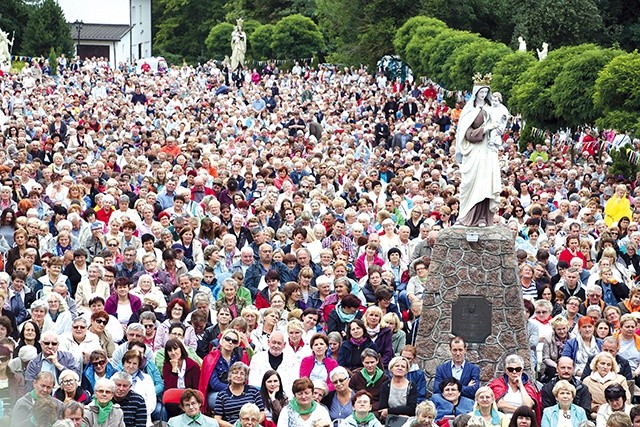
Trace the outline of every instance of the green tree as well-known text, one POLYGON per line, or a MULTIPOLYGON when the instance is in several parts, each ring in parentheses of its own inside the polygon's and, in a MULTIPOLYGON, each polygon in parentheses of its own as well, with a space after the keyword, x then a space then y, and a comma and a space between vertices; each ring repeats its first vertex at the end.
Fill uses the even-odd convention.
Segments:
POLYGON ((444 83, 445 85, 449 83, 449 70, 452 65, 453 58, 457 49, 480 40, 478 35, 463 31, 453 30, 449 32, 444 32, 434 38, 430 44, 431 51, 426 68, 427 72, 427 76, 429 76, 435 81, 444 83))
POLYGON ((513 26, 513 20, 512 3, 505 0, 421 0, 421 13, 440 19, 453 29, 464 30, 478 33, 487 38, 501 41, 506 43, 510 42, 513 26))
POLYGON ((415 33, 407 44, 405 50, 405 60, 413 70, 414 74, 426 76, 427 74, 426 67, 429 60, 424 56, 429 54, 430 52, 426 47, 439 35, 443 32, 452 31, 443 24, 438 24, 442 21, 437 21, 430 25, 421 26, 416 29, 415 33))
POLYGON ((71 38, 71 31, 60 6, 53 0, 44 0, 38 7, 31 12, 24 36, 23 50, 27 55, 42 56, 48 56, 51 48, 53 48, 58 52, 70 55, 73 48, 73 42, 71 38))
POLYGON ((640 132, 640 53, 635 52, 618 56, 612 59, 602 70, 596 80, 594 98, 595 107, 603 112, 603 116, 595 122, 599 127, 616 129, 620 132, 629 132, 636 133, 640 132))
POLYGON ((155 50, 159 53, 169 52, 177 55, 192 63, 208 59, 206 44, 202 42, 207 38, 212 27, 217 23, 224 22, 225 18, 224 5, 226 0, 156 0, 157 6, 163 10, 160 21, 156 26, 154 41, 155 50))
POLYGON ((22 0, 2 0, 0 3, 0 29, 7 33, 10 41, 15 35, 12 51, 13 54, 17 54, 22 52, 23 34, 29 20, 29 10, 22 0))
POLYGON ((522 52, 516 51, 502 57, 500 61, 495 64, 492 73, 492 89, 502 94, 503 98, 503 102, 506 106, 511 96, 512 89, 523 73, 536 62, 533 56, 530 52, 522 52))
POLYGON ((50 50, 48 58, 49 64, 51 68, 51 75, 55 76, 56 75, 58 74, 57 57, 58 58, 57 54, 53 46, 50 50))
POLYGON ((407 60, 407 52, 406 50, 409 43, 417 33, 419 29, 426 28, 437 28, 446 29, 447 27, 445 23, 437 19, 425 16, 415 16, 406 21, 396 32, 393 43, 395 51, 403 60, 407 60))
POLYGON ((515 24, 513 35, 513 43, 517 46, 517 37, 522 36, 526 41, 529 49, 541 49, 542 43, 547 42, 550 49, 556 49, 561 46, 574 45, 597 41, 603 29, 602 18, 594 0, 573 0, 569 2, 565 0, 520 0, 514 10, 515 24))
POLYGON ((551 100, 555 108, 555 115, 559 118, 562 126, 571 127, 581 126, 587 123, 594 123, 599 116, 601 110, 596 108, 593 101, 595 90, 595 82, 600 72, 614 57, 623 54, 621 50, 605 49, 594 46, 594 48, 572 58, 566 62, 562 70, 557 76, 551 90, 551 100))
POLYGON ((460 90, 468 90, 472 88, 472 78, 475 73, 480 73, 484 75, 492 72, 495 65, 502 57, 512 52, 507 46, 501 43, 492 42, 483 38, 475 42, 463 46, 455 50, 453 55, 454 61, 453 65, 449 69, 449 74, 450 88, 460 90))
POLYGON ((609 174, 615 176, 621 175, 630 178, 635 177, 639 169, 637 165, 629 161, 629 154, 630 148, 625 146, 615 150, 612 149, 609 153, 611 157, 613 162, 609 169, 609 174))
POLYGON ((232 53, 231 44, 231 36, 235 26, 227 22, 223 22, 212 27, 205 41, 205 44, 209 52, 210 57, 214 59, 221 60, 226 56, 230 57, 232 53))
POLYGON ((316 0, 318 21, 325 37, 330 43, 329 48, 332 54, 329 58, 330 61, 355 65, 360 64, 366 64, 373 66, 381 56, 394 53, 393 40, 397 30, 407 19, 416 15, 419 2, 411 0, 316 0))
POLYGON ((574 57, 594 48, 594 45, 587 44, 578 46, 564 47, 551 51, 546 59, 538 62, 526 70, 521 76, 511 93, 510 104, 517 111, 521 113, 533 126, 554 131, 563 125, 563 119, 557 116, 555 112, 555 107, 552 101, 552 88, 558 74, 563 70, 565 63, 569 61, 574 57))
POLYGON ((252 58, 256 60, 274 59, 272 45, 275 26, 271 24, 266 24, 258 27, 249 38, 251 48, 250 53, 252 58))
POLYGON ((315 0, 232 0, 227 2, 225 8, 228 12, 227 19, 235 19, 239 17, 246 19, 253 19, 263 23, 270 23, 274 24, 283 17, 295 14, 299 14, 310 17, 314 17, 316 10, 315 0))
POLYGON ((310 18, 298 14, 284 17, 275 25, 273 33, 273 41, 271 46, 276 57, 282 59, 296 59, 312 57, 314 53, 321 52, 324 48, 324 42, 322 34, 317 25, 310 18))
POLYGON ((632 1, 626 0, 595 0, 603 21, 604 29, 602 36, 601 42, 607 44, 617 44, 622 48, 628 51, 632 51, 640 48, 640 2, 636 0, 632 1))

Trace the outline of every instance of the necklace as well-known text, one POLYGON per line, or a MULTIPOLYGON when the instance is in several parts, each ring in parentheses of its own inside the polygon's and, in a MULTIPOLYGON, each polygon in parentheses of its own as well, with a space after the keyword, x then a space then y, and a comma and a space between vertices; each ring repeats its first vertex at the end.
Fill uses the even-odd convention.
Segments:
POLYGON ((563 417, 566 419, 571 419, 571 414, 569 413, 563 413, 563 417))

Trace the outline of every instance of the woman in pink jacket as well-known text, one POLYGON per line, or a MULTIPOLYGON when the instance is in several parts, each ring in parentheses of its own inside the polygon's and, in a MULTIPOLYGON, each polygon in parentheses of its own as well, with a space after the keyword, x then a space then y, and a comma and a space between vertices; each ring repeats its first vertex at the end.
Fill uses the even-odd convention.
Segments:
POLYGON ((329 379, 331 371, 337 367, 338 363, 333 359, 327 356, 328 345, 329 343, 326 335, 318 333, 311 337, 310 344, 313 354, 302 359, 300 367, 300 377, 307 377, 313 380, 320 380, 327 383, 329 391, 335 390, 333 384, 329 379))

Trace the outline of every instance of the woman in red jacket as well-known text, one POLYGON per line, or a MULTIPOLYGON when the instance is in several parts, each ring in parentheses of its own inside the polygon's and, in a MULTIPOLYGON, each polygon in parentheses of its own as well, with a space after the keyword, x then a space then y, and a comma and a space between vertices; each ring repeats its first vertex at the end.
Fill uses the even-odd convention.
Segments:
POLYGON ((330 374, 338 365, 337 361, 327 356, 327 351, 329 343, 328 338, 325 334, 317 333, 311 337, 310 344, 313 354, 302 359, 300 366, 300 377, 307 377, 312 380, 316 380, 326 381, 329 391, 334 391, 334 386, 330 379, 330 374), (318 365, 316 369, 316 361, 318 365))

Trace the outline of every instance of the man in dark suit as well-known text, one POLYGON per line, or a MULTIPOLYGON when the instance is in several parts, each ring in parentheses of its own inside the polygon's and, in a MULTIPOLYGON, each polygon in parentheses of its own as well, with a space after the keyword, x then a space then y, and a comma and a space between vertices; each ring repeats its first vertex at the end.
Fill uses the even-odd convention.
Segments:
POLYGON ((199 291, 194 290, 192 286, 191 279, 188 274, 184 274, 178 278, 178 284, 181 289, 171 294, 170 300, 176 299, 180 299, 186 302, 188 308, 188 312, 194 311, 196 307, 193 301, 195 295, 199 293, 199 291))
POLYGON ((402 110, 403 117, 407 118, 410 117, 414 117, 418 112, 418 106, 413 97, 409 97, 406 103, 403 105, 402 110))
POLYGON ((480 385, 480 370, 478 366, 466 361, 466 356, 467 346, 463 338, 459 337, 454 337, 450 343, 450 348, 452 359, 442 364, 437 367, 433 387, 433 393, 437 394, 441 393, 439 386, 440 382, 452 377, 458 379, 462 384, 462 391, 461 395, 471 399, 475 399, 475 394, 480 385))
POLYGON ((380 141, 384 141, 386 143, 390 135, 390 130, 385 117, 381 116, 378 123, 374 126, 375 139, 376 145, 379 145, 380 141))

